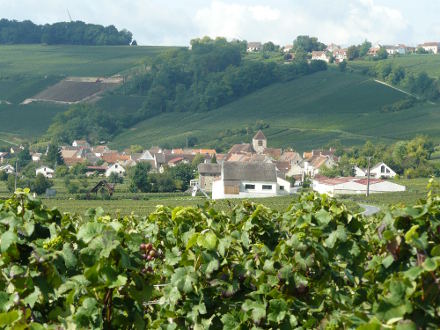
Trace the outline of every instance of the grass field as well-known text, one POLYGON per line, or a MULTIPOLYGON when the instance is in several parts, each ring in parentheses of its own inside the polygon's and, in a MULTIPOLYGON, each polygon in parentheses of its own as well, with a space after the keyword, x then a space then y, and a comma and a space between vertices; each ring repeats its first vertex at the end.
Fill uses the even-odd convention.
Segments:
MULTIPOLYGON (((411 55, 391 57, 384 62, 391 63, 396 66, 400 65, 404 67, 408 72, 414 73, 425 72, 429 75, 434 78, 440 78, 440 55, 436 55, 428 54, 422 55, 415 54, 411 55)), ((349 67, 356 69, 368 68, 373 67, 379 63, 376 61, 369 61, 357 60, 349 63, 349 67)))
POLYGON ((170 47, 160 47, 138 46, 134 47, 126 46, 69 46, 65 45, 59 46, 33 45, 2 45, 0 48, 0 70, 1 76, 29 75, 30 73, 35 76, 55 75, 68 76, 110 76, 129 69, 139 64, 144 60, 155 56, 170 47))
POLYGON ((233 135, 220 138, 227 129, 236 130, 254 126, 257 121, 261 120, 271 125, 265 132, 271 147, 292 147, 300 151, 323 146, 331 140, 339 139, 346 145, 360 144, 367 140, 389 142, 393 142, 399 139, 407 139, 419 134, 431 135, 440 141, 440 113, 438 105, 419 104, 413 108, 393 113, 381 112, 383 106, 391 104, 406 97, 403 93, 377 83, 365 76, 328 70, 285 83, 272 85, 249 95, 218 109, 204 113, 173 113, 161 115, 145 121, 117 136, 113 143, 114 147, 121 148, 136 144, 148 146, 156 144, 183 145, 187 137, 195 136, 203 146, 212 147, 250 141, 251 135, 233 135))
POLYGON ((0 105, 0 139, 2 135, 9 135, 13 139, 17 136, 24 138, 30 138, 44 134, 51 123, 53 118, 57 113, 65 111, 68 108, 65 106, 39 102, 26 105, 0 105))

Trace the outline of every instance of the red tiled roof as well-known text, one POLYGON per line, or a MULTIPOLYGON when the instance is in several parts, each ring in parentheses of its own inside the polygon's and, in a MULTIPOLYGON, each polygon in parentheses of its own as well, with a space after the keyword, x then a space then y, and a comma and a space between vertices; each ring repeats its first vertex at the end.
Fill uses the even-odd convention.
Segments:
POLYGON ((182 157, 177 157, 175 158, 174 158, 168 161, 168 163, 174 164, 180 162, 184 160, 184 158, 182 157))

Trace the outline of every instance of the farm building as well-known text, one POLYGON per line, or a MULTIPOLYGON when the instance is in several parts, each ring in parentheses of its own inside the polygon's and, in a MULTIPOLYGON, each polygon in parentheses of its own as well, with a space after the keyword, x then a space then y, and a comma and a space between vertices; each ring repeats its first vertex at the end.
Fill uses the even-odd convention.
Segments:
MULTIPOLYGON (((368 179, 364 178, 348 177, 330 178, 321 176, 313 178, 312 189, 321 194, 327 194, 331 196, 347 194, 366 194, 368 179)), ((377 193, 400 192, 405 191, 406 187, 392 182, 381 179, 370 179, 370 193, 377 193)))
POLYGON ((115 173, 120 176, 124 176, 126 171, 125 170, 120 164, 116 163, 115 163, 106 170, 105 175, 107 177, 108 177, 112 174, 115 173))
POLYGON ((220 179, 213 182, 212 195, 212 199, 239 198, 249 198, 272 197, 289 194, 291 191, 290 183, 282 178, 278 177, 275 164, 271 163, 251 162, 224 162, 221 166, 221 172, 220 179))
POLYGON ((429 42, 422 44, 418 45, 418 47, 422 48, 427 52, 435 54, 438 54, 440 49, 440 43, 438 42, 429 42))
POLYGON ((54 170, 48 167, 44 167, 44 166, 37 169, 36 170, 36 175, 41 174, 45 176, 47 178, 53 178, 54 172, 54 170))
POLYGON ((198 184, 201 189, 205 191, 210 192, 212 191, 213 182, 219 180, 221 176, 221 166, 218 164, 206 163, 202 163, 198 165, 198 169, 199 177, 198 184))

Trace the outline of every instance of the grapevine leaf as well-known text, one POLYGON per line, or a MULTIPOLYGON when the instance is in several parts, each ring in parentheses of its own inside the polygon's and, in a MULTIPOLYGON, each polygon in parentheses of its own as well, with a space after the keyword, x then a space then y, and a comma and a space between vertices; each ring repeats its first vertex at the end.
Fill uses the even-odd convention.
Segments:
POLYGON ((8 250, 10 246, 18 241, 18 237, 17 236, 14 232, 9 231, 5 231, 1 236, 1 242, 0 244, 1 252, 4 253, 8 250))
POLYGON ((78 240, 81 240, 85 242, 85 243, 89 243, 93 238, 102 233, 102 231, 103 225, 99 223, 89 222, 79 228, 77 235, 78 240))
POLYGON ((262 319, 266 317, 266 303, 260 303, 255 301, 249 300, 245 300, 245 301, 242 306, 243 311, 247 312, 251 311, 252 318, 255 323, 259 323, 262 319))
POLYGON ((0 326, 3 327, 9 326, 13 324, 18 320, 20 319, 20 313, 16 310, 12 310, 12 311, 1 313, 0 314, 0 326))

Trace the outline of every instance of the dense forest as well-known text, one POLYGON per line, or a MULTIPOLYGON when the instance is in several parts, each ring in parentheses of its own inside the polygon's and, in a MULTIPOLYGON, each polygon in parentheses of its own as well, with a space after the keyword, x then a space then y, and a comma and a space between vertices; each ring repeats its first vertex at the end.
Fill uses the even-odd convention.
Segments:
POLYGON ((309 74, 327 69, 327 64, 322 61, 315 61, 295 60, 286 64, 282 64, 267 60, 252 60, 244 59, 244 54, 246 50, 246 43, 239 41, 229 42, 222 38, 215 39, 205 38, 192 40, 190 49, 182 48, 166 52, 149 63, 146 63, 143 72, 131 78, 121 89, 119 93, 127 95, 138 95, 146 97, 142 107, 134 114, 110 113, 98 108, 92 109, 90 105, 81 105, 73 106, 68 112, 58 115, 49 129, 49 135, 62 141, 69 142, 73 139, 87 137, 91 142, 110 138, 124 128, 130 127, 138 122, 166 112, 203 112, 216 109, 245 95, 271 84, 290 80, 309 74))
POLYGON ((119 31, 112 25, 105 27, 101 25, 91 24, 87 24, 81 21, 69 22, 60 22, 52 24, 37 25, 28 20, 20 22, 15 20, 0 19, 0 44, 48 44, 52 45, 61 44, 84 45, 128 45, 132 43, 132 33, 124 29, 119 31))

